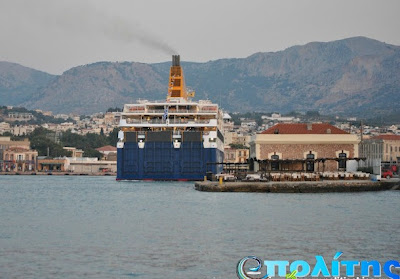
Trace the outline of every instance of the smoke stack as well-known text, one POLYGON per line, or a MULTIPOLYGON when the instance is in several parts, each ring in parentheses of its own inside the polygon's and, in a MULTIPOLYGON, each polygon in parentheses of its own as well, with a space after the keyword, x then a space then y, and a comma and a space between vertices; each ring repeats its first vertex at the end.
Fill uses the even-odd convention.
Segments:
POLYGON ((172 66, 180 66, 180 55, 172 55, 172 66))

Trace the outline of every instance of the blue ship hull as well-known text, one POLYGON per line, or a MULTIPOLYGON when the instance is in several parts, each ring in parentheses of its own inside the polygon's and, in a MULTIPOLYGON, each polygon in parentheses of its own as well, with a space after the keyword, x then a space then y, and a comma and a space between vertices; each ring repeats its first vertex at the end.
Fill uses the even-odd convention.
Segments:
POLYGON ((222 165, 217 163, 223 163, 223 152, 215 148, 204 148, 202 142, 182 142, 181 148, 174 148, 171 141, 159 142, 146 142, 144 148, 139 148, 137 142, 125 142, 123 148, 118 148, 117 155, 117 180, 188 180, 203 180, 207 173, 211 172, 215 174, 222 171, 222 165))

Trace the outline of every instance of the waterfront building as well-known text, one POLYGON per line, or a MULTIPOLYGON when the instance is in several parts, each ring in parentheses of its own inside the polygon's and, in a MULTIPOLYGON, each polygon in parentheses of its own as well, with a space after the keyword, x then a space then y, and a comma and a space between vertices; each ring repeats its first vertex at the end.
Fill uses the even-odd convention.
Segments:
POLYGON ((66 170, 71 172, 82 173, 93 174, 91 173, 110 172, 114 172, 114 174, 117 170, 117 161, 112 161, 98 160, 98 158, 84 157, 81 158, 77 157, 73 158, 69 157, 66 157, 67 162, 66 163, 66 170))
POLYGON ((366 158, 366 167, 376 166, 380 166, 382 164, 385 166, 396 165, 400 164, 400 135, 387 134, 375 136, 371 138, 363 140, 360 145, 360 156, 366 158))
POLYGON ((65 158, 52 158, 40 157, 39 159, 38 157, 37 170, 40 171, 49 172, 54 171, 58 171, 62 172, 66 171, 67 159, 65 158))
POLYGON ((323 123, 291 123, 293 124, 280 123, 266 130, 260 134, 253 135, 250 144, 250 168, 256 171, 260 170, 269 171, 331 171, 346 170, 348 160, 358 158, 358 148, 359 140, 357 135, 350 134, 332 125, 323 123))
POLYGON ((30 148, 30 143, 28 139, 26 139, 22 141, 13 141, 12 142, 11 137, 5 136, 0 136, 0 170, 5 170, 5 166, 4 155, 5 150, 12 148, 21 148, 27 150, 31 149, 30 148))
POLYGON ((382 161, 389 162, 395 162, 399 163, 400 161, 400 135, 393 135, 388 134, 384 135, 380 135, 373 138, 376 140, 381 140, 383 145, 382 152, 382 161))
POLYGON ((2 167, 1 171, 22 171, 20 172, 29 171, 36 171, 36 159, 38 155, 38 152, 25 147, 10 147, 3 150, 2 163, 2 167))
POLYGON ((360 143, 360 156, 366 158, 365 163, 365 167, 380 167, 381 165, 386 168, 393 165, 400 165, 400 135, 395 135, 387 134, 385 135, 381 135, 375 136, 371 138, 365 139, 360 143))

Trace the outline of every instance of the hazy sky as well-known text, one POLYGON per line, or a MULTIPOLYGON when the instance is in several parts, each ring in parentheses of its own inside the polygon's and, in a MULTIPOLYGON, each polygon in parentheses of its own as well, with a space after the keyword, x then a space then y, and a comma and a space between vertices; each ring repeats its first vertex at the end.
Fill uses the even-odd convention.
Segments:
POLYGON ((200 62, 223 58, 246 57, 256 52, 278 51, 294 45, 303 44, 313 41, 330 41, 355 36, 364 36, 400 46, 400 0, 337 0, 333 1, 317 0, 196 0, 139 0, 70 0, 66 1, 48 0, 0 0, 0 61, 16 62, 23 65, 55 74, 60 74, 71 67, 101 61, 166 62, 174 52, 179 53, 182 60, 200 62))

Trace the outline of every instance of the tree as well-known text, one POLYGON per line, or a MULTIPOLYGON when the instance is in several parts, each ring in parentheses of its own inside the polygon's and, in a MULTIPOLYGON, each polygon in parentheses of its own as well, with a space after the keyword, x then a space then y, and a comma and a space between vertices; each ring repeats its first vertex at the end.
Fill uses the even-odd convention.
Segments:
POLYGON ((107 109, 107 112, 122 112, 122 109, 117 107, 113 108, 111 107, 107 109))
POLYGON ((85 156, 87 151, 87 150, 96 148, 107 145, 108 143, 108 139, 104 134, 103 132, 103 135, 93 134, 95 133, 89 133, 85 135, 80 135, 72 133, 70 130, 66 130, 68 131, 64 132, 61 138, 61 141, 64 146, 70 146, 85 150, 85 156))
POLYGON ((306 114, 307 117, 319 117, 320 115, 318 111, 307 111, 306 114))
POLYGON ((49 134, 53 132, 41 127, 39 127, 34 130, 29 136, 30 143, 31 149, 37 150, 39 156, 45 156, 49 155, 51 157, 57 157, 70 156, 71 152, 64 150, 62 145, 59 144, 55 142, 48 137, 48 133, 49 134))
POLYGON ((4 136, 11 137, 14 135, 12 133, 7 131, 8 132, 5 132, 1 135, 4 136))
POLYGON ((294 111, 292 111, 286 114, 283 115, 285 116, 290 116, 295 117, 302 116, 301 113, 294 111))
POLYGON ((238 144, 232 143, 230 144, 229 144, 232 149, 248 149, 250 148, 242 144, 238 144))
POLYGON ((116 145, 118 141, 118 135, 119 129, 120 128, 116 127, 109 133, 107 140, 108 138, 108 144, 113 146, 117 146, 116 145))
POLYGON ((86 149, 84 155, 86 157, 98 157, 96 158, 100 159, 102 158, 102 154, 98 151, 95 149, 94 149, 88 148, 90 149, 86 149))

